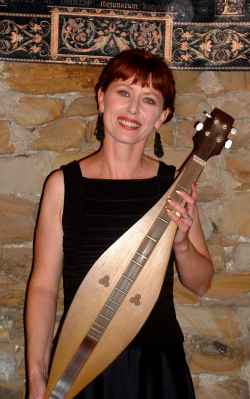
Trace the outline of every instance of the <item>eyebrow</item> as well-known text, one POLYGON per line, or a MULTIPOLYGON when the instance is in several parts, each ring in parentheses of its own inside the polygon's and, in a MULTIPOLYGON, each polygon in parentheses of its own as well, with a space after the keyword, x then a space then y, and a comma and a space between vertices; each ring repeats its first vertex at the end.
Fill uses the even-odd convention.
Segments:
POLYGON ((154 92, 150 91, 146 91, 145 90, 144 95, 149 95, 153 96, 158 99, 161 100, 162 98, 162 96, 160 92, 159 93, 154 89, 155 90, 154 92))
MULTIPOLYGON (((163 96, 162 96, 161 92, 154 88, 154 87, 147 85, 145 86, 140 86, 144 89, 146 89, 144 93, 144 95, 152 95, 160 100, 161 100, 163 96)), ((121 81, 117 80, 116 82, 117 84, 122 86, 129 87, 134 84, 134 85, 138 84, 136 83, 129 84, 124 81, 121 81)))

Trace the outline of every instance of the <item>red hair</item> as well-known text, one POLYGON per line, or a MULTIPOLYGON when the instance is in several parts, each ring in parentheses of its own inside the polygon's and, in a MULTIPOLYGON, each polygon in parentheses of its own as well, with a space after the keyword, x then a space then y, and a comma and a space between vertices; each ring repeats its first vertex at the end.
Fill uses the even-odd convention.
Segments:
POLYGON ((114 81, 119 79, 124 80, 134 77, 133 83, 139 82, 143 87, 152 84, 153 88, 157 90, 162 94, 164 102, 163 109, 169 108, 170 112, 166 121, 168 121, 172 118, 174 111, 175 88, 175 84, 172 72, 171 71, 163 59, 144 50, 132 49, 122 51, 122 52, 110 60, 108 64, 104 68, 95 87, 96 97, 100 88, 104 93, 110 84, 114 81))

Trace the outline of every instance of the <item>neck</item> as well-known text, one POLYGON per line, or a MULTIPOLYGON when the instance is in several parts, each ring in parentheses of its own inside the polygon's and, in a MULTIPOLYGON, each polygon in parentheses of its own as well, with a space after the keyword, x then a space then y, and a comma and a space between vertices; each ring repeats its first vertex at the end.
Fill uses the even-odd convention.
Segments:
POLYGON ((122 143, 116 143, 115 145, 111 142, 105 140, 101 149, 98 154, 100 170, 102 177, 114 179, 128 179, 148 177, 147 175, 149 172, 148 167, 148 163, 147 159, 144 154, 144 143, 138 143, 138 145, 125 145, 122 143))

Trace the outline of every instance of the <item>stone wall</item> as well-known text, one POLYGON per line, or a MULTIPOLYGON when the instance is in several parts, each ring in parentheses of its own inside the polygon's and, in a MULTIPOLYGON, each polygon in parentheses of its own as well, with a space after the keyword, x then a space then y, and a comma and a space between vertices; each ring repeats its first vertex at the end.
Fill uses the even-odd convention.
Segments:
MULTIPOLYGON (((234 116, 239 133, 235 138, 232 150, 210 160, 199 182, 199 198, 201 215, 206 236, 215 265, 216 273, 212 287, 204 298, 200 299, 185 290, 176 281, 175 290, 178 316, 186 336, 186 352, 193 374, 198 399, 249 399, 250 371, 250 311, 250 164, 249 160, 250 138, 248 130, 250 123, 250 75, 246 72, 193 72, 175 71, 178 93, 175 118, 167 125, 162 128, 166 162, 180 165, 191 149, 194 122, 201 118, 203 110, 210 110, 216 105, 234 116)), ((83 157, 98 147, 93 134, 96 116, 96 109, 93 87, 100 72, 99 67, 68 65, 52 65, 1 63, 0 68, 0 228, 0 305, 0 398, 23 398, 25 373, 24 366, 23 310, 26 284, 31 269, 32 257, 32 237, 41 190, 45 178, 50 171, 73 159, 83 157)), ((152 155, 152 140, 148 145, 147 152, 152 155)))

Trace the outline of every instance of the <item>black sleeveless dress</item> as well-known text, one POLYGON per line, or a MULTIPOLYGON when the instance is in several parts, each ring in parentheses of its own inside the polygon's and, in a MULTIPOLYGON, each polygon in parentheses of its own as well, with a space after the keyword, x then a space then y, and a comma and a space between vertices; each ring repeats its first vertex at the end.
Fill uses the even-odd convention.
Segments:
MULTIPOLYGON (((91 266, 104 251, 155 204, 166 191, 173 182, 175 168, 160 162, 157 176, 148 179, 126 180, 96 179, 86 178, 82 176, 79 163, 75 161, 62 167, 64 176, 65 190, 63 221, 63 227, 64 235, 63 239, 64 259, 63 273, 64 295, 64 316, 68 309, 78 288, 91 266)), ((173 255, 172 253, 160 295, 149 317, 138 334, 124 352, 100 375, 79 394, 76 398, 87 399, 195 399, 193 387, 183 348, 183 335, 176 318, 173 300, 173 255)))

